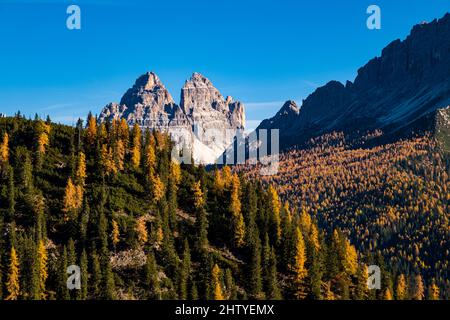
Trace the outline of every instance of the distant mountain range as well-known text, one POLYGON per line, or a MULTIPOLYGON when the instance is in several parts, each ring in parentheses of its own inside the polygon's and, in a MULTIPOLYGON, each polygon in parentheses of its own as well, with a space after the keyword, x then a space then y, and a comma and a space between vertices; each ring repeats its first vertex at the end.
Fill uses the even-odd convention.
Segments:
POLYGON ((156 74, 152 72, 148 72, 137 79, 135 83, 123 96, 119 104, 111 103, 104 107, 99 116, 99 121, 107 121, 120 118, 126 119, 129 125, 137 124, 144 128, 156 129, 170 132, 172 139, 181 144, 185 144, 193 153, 194 160, 198 163, 213 163, 216 159, 232 141, 236 131, 244 129, 245 120, 243 104, 229 96, 224 98, 214 86, 209 79, 198 73, 194 73, 190 79, 186 81, 181 91, 180 105, 176 104, 171 95, 156 74))
MULTIPOLYGON (((376 137, 383 141, 397 139, 417 132, 442 130, 450 134, 450 110, 446 107, 450 105, 450 14, 447 13, 443 18, 414 26, 407 38, 403 41, 395 40, 382 50, 381 56, 372 59, 359 70, 354 82, 347 81, 345 85, 337 81, 331 81, 317 89, 304 100, 301 106, 290 100, 285 103, 273 118, 263 120, 257 129, 279 129, 281 150, 296 146, 300 146, 312 138, 334 131, 341 131, 345 133, 359 135, 376 130, 382 131, 382 135, 376 137)), ((232 142, 234 137, 224 132, 230 129, 235 132, 245 128, 244 104, 229 97, 224 98, 209 80, 198 73, 194 73, 181 90, 180 104, 177 105, 168 91, 155 73, 149 72, 138 78, 135 83, 124 95, 119 103, 109 103, 102 111, 99 117, 100 122, 122 117, 131 125, 136 123, 145 128, 169 131, 175 141, 179 142, 187 132, 192 143, 193 156, 197 163, 214 163, 232 142), (202 135, 209 129, 219 130, 213 137, 202 135)))
POLYGON ((381 56, 373 59, 360 69, 354 82, 347 81, 345 85, 337 81, 332 81, 319 88, 305 99, 300 107, 292 101, 287 101, 275 116, 262 122, 257 129, 280 129, 280 145, 281 149, 303 144, 310 138, 334 131, 342 131, 350 134, 378 129, 382 131, 384 139, 401 137, 419 131, 433 129, 436 117, 440 117, 440 126, 449 125, 441 122, 449 119, 449 111, 437 113, 437 109, 446 108, 450 103, 450 14, 447 13, 443 18, 414 26, 409 36, 403 41, 395 40, 382 50, 381 56))

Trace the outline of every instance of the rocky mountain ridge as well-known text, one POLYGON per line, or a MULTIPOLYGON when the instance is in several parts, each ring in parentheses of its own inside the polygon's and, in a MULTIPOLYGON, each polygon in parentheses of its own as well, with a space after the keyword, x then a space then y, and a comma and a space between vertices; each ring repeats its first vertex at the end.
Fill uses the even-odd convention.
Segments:
POLYGON ((413 27, 409 36, 403 41, 395 40, 382 50, 382 55, 371 60, 359 70, 354 82, 347 81, 345 85, 337 81, 331 81, 316 90, 305 99, 299 109, 286 110, 285 106, 273 117, 262 122, 257 129, 280 129, 280 147, 285 148, 301 144, 311 138, 331 131, 343 131, 348 133, 381 129, 385 136, 398 136, 423 129, 424 125, 423 120, 440 109, 450 105, 450 14, 447 13, 443 18, 427 23, 422 23, 413 27))
POLYGON ((101 122, 122 118, 126 119, 129 125, 137 124, 143 128, 155 129, 170 132, 172 139, 184 146, 191 152, 194 159, 197 163, 213 163, 216 159, 232 141, 237 131, 244 129, 245 121, 244 106, 240 101, 235 101, 229 96, 224 98, 209 79, 198 73, 194 73, 190 79, 186 81, 181 91, 180 104, 177 105, 169 92, 156 74, 152 72, 148 72, 138 78, 135 83, 122 97, 120 103, 111 103, 104 107, 99 116, 101 122))

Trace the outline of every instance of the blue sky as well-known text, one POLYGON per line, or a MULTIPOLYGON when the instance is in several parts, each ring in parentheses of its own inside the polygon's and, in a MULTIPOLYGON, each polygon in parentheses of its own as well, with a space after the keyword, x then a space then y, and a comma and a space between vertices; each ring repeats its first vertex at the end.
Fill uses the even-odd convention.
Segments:
POLYGON ((317 87, 333 79, 342 81, 354 79, 357 69, 371 58, 380 54, 382 48, 394 39, 404 39, 414 24, 439 18, 450 11, 450 2, 446 0, 343 0, 339 1, 323 0, 306 1, 300 0, 179 0, 129 0, 125 1, 105 0, 0 0, 0 113, 13 114, 18 110, 27 115, 48 114, 56 121, 71 124, 91 110, 97 114, 108 102, 119 101, 121 96, 140 74, 151 70, 157 73, 178 103, 181 86, 194 70, 210 78, 223 95, 231 95, 246 104, 247 119, 252 120, 248 125, 253 128, 257 121, 272 116, 285 100, 293 99, 299 102, 317 87), (66 9, 72 3, 81 7, 82 30, 68 30, 66 26, 66 9), (381 7, 382 30, 368 30, 366 26, 366 9, 372 3, 381 7))

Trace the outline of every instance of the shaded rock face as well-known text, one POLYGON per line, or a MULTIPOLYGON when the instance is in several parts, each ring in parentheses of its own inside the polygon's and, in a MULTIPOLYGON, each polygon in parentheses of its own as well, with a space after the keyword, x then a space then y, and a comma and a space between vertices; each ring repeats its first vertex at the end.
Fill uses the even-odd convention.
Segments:
POLYGON ((386 134, 394 135, 400 132, 407 132, 409 127, 419 119, 437 110, 450 104, 450 14, 446 14, 442 19, 414 26, 408 37, 403 41, 395 40, 382 50, 381 56, 373 59, 360 69, 353 83, 348 81, 345 85, 336 81, 332 81, 319 88, 304 100, 298 113, 293 113, 288 121, 278 113, 272 118, 262 122, 258 129, 280 128, 280 145, 285 148, 302 143, 311 137, 336 130, 352 133, 353 132, 380 129, 386 134))
POLYGON ((111 103, 104 107, 99 116, 99 121, 110 121, 117 118, 125 118, 129 125, 139 124, 143 128, 156 129, 169 132, 176 143, 184 139, 192 141, 187 145, 192 147, 194 161, 201 163, 213 163, 217 157, 232 141, 237 130, 243 130, 245 121, 244 106, 241 102, 235 101, 230 97, 224 98, 213 85, 210 80, 198 73, 194 73, 190 79, 186 81, 181 91, 181 103, 177 105, 168 91, 155 73, 149 72, 139 77, 134 84, 124 95, 119 104, 111 103))

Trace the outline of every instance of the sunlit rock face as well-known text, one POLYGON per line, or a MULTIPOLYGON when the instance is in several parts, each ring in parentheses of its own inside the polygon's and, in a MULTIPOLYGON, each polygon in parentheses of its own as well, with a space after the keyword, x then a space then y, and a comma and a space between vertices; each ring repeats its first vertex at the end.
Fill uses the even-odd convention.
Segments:
POLYGON ((119 104, 111 103, 104 107, 99 116, 99 121, 110 121, 114 119, 125 119, 130 126, 136 124, 144 128, 155 129, 169 132, 176 144, 183 145, 190 151, 195 162, 204 164, 213 163, 232 141, 238 130, 243 130, 245 121, 244 106, 241 102, 235 101, 230 97, 224 98, 214 86, 210 80, 198 73, 194 73, 191 78, 186 81, 181 91, 181 98, 180 105, 176 104, 168 91, 157 75, 151 71, 137 78, 135 83, 123 96, 119 104))

